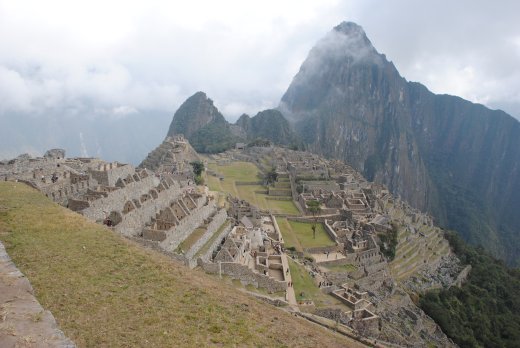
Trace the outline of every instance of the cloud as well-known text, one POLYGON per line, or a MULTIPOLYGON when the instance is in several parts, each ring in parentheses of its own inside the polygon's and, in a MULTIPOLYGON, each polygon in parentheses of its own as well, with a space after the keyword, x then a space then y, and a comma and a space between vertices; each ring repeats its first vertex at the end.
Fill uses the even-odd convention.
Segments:
MULTIPOLYGON (((0 0, 0 122, 10 127, 0 127, 0 149, 11 153, 23 145, 40 146, 68 141, 67 134, 78 134, 80 127, 92 129, 83 133, 86 148, 108 155, 112 147, 101 142, 101 151, 92 135, 110 123, 110 127, 121 127, 121 134, 129 134, 137 130, 128 120, 145 119, 146 124, 160 124, 188 97, 199 90, 205 91, 230 121, 245 113, 253 115, 261 109, 276 106, 310 50, 318 40, 343 20, 355 21, 363 27, 376 48, 387 55, 405 78, 423 83, 434 92, 454 94, 520 115, 520 28, 517 24, 520 2, 505 0, 499 5, 485 1, 454 1, 417 2, 406 0, 387 2, 368 0, 301 0, 249 2, 235 0, 178 2, 174 1, 71 1, 62 0, 34 1, 21 0, 17 1, 0 0), (39 118, 50 129, 41 142, 26 136, 32 120, 39 118), (26 121, 23 129, 16 118, 23 114, 26 121)), ((147 137, 166 132, 161 128, 150 130, 147 137)), ((69 154, 81 153, 80 145, 76 146, 69 154)))

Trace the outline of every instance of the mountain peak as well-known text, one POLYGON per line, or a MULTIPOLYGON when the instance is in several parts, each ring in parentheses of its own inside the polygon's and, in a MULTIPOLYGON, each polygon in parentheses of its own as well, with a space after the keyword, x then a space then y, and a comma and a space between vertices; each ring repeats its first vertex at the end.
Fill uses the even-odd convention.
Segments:
POLYGON ((347 43, 351 51, 355 51, 359 50, 363 48, 369 48, 375 51, 371 42, 368 38, 363 28, 359 25, 353 22, 345 21, 334 27, 332 32, 335 33, 340 34, 347 43))
POLYGON ((207 96, 205 92, 201 91, 198 91, 195 93, 184 102, 197 102, 199 103, 202 102, 208 102, 213 105, 213 101, 209 98, 207 96))
POLYGON ((204 126, 213 122, 226 123, 225 119, 214 105, 212 100, 202 91, 198 91, 186 100, 178 109, 174 116, 167 135, 172 136, 176 134, 182 134, 188 139, 197 131, 204 126))
POLYGON ((356 23, 352 22, 343 21, 343 22, 333 28, 336 31, 350 36, 351 35, 366 35, 362 27, 356 23))

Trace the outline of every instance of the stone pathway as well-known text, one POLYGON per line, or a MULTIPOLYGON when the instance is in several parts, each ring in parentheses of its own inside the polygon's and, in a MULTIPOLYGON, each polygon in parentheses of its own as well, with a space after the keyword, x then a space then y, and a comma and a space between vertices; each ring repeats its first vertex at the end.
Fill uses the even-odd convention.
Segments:
POLYGON ((58 327, 52 314, 41 306, 34 296, 33 291, 28 279, 18 270, 9 257, 2 243, 0 243, 0 347, 4 348, 17 347, 40 347, 45 348, 49 347, 71 348, 76 347, 74 343, 66 337, 58 327))
MULTIPOLYGON (((294 311, 299 311, 299 310, 293 286, 287 288, 286 293, 287 301, 291 307, 294 311)), ((289 267, 287 254, 283 253, 282 252, 281 257, 283 268, 284 269, 288 269, 289 267)), ((288 283, 293 281, 290 272, 290 270, 289 272, 285 274, 285 279, 288 283)))

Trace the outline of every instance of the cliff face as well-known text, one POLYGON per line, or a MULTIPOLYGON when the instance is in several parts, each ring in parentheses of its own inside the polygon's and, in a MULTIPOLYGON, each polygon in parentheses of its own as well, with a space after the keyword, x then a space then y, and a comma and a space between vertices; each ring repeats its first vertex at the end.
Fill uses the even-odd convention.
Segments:
POLYGON ((363 173, 368 179, 383 183, 416 207, 431 212, 442 226, 456 229, 470 242, 479 243, 511 263, 517 262, 520 240, 518 228, 520 222, 513 210, 520 205, 520 179, 519 174, 520 152, 520 123, 501 111, 494 111, 456 97, 433 94, 420 84, 407 82, 390 62, 374 48, 361 27, 353 23, 341 23, 314 47, 283 97, 279 109, 294 123, 297 130, 312 151, 328 156, 344 160, 363 173))

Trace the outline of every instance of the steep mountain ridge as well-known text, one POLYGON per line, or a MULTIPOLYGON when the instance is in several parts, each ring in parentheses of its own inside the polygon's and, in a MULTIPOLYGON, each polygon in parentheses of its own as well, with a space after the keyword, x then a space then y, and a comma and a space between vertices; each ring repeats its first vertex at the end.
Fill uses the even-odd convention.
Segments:
POLYGON ((175 113, 166 136, 169 137, 181 134, 185 136, 193 147, 197 152, 208 153, 224 151, 232 147, 241 139, 234 135, 228 123, 220 112, 214 105, 212 100, 207 97, 205 93, 199 91, 185 101, 175 113))
POLYGON ((203 92, 197 92, 183 103, 175 113, 166 136, 170 137, 183 134, 197 152, 206 153, 222 152, 233 147, 235 143, 251 141, 259 138, 268 140, 275 144, 284 145, 301 146, 302 142, 279 110, 269 109, 260 112, 253 117, 243 114, 235 124, 228 123, 209 97, 203 92))
POLYGON ((282 99, 279 108, 295 125, 296 129, 312 151, 331 157, 345 160, 371 180, 383 183, 416 207, 431 212, 444 227, 457 229, 469 242, 481 244, 511 264, 518 264, 518 256, 520 218, 513 212, 520 204, 520 197, 514 193, 520 191, 519 165, 520 161, 520 123, 503 112, 490 110, 481 105, 474 104, 457 97, 433 94, 420 84, 405 81, 391 62, 374 48, 361 27, 356 24, 344 22, 333 29, 312 49, 282 99))
POLYGON ((303 143, 297 135, 296 135, 288 121, 279 110, 272 109, 268 109, 258 113, 252 118, 245 114, 240 117, 235 124, 244 130, 247 139, 252 140, 260 138, 270 140, 273 144, 299 146, 303 143))

